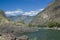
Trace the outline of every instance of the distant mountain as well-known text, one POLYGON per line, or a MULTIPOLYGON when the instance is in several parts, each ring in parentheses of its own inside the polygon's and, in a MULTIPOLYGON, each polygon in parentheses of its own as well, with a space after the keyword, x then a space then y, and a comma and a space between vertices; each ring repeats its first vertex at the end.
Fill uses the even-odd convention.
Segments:
POLYGON ((60 0, 54 0, 53 2, 49 3, 47 7, 37 15, 35 17, 31 22, 30 24, 37 26, 42 26, 46 25, 50 22, 56 22, 60 23, 60 0))
POLYGON ((8 16, 8 19, 10 19, 10 21, 24 21, 22 22, 27 23, 31 22, 34 17, 35 16, 31 16, 23 15, 18 15, 16 16, 8 16))

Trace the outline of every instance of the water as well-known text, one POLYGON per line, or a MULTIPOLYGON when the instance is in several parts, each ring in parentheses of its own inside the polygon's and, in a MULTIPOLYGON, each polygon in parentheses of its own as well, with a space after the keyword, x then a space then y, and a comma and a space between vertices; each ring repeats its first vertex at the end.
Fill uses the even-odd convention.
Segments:
POLYGON ((30 40, 60 40, 60 31, 59 30, 55 30, 43 29, 38 29, 40 30, 36 32, 24 33, 20 35, 22 36, 23 35, 27 35, 28 36, 30 40))

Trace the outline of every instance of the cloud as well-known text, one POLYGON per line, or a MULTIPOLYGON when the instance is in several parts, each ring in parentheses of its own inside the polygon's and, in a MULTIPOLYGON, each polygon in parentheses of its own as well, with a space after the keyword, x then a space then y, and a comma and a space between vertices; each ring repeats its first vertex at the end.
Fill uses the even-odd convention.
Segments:
POLYGON ((6 11, 5 14, 8 15, 15 15, 22 14, 24 12, 20 9, 16 9, 18 10, 10 11, 6 11))
POLYGON ((40 9, 33 11, 24 12, 23 10, 19 9, 12 11, 6 11, 5 14, 8 15, 14 15, 12 16, 19 15, 23 15, 34 16, 38 14, 39 12, 43 10, 44 9, 40 9))
POLYGON ((41 11, 45 9, 43 8, 41 9, 39 10, 41 11))
POLYGON ((44 9, 40 9, 33 11, 26 12, 22 15, 34 16, 36 15, 44 9))
POLYGON ((30 12, 26 12, 23 14, 22 15, 34 16, 35 15, 39 12, 36 11, 28 11, 30 12))

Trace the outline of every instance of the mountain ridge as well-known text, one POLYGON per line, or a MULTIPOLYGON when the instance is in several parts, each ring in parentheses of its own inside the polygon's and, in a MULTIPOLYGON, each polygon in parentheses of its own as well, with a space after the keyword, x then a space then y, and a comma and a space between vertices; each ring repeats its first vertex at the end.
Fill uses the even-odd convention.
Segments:
POLYGON ((44 26, 48 24, 50 22, 54 22, 52 21, 56 22, 59 22, 60 18, 59 14, 60 16, 60 10, 59 12, 60 8, 60 1, 58 0, 54 0, 52 3, 48 4, 48 6, 35 17, 36 18, 32 20, 30 24, 37 26, 44 26))

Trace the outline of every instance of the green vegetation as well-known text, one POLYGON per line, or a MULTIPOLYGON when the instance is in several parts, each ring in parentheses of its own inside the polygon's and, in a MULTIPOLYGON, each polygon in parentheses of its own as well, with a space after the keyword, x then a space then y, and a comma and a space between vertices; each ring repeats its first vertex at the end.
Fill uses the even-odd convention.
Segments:
POLYGON ((36 25, 31 24, 27 25, 30 27, 34 27, 36 25))
POLYGON ((44 25, 37 25, 37 27, 47 27, 44 25))
POLYGON ((36 25, 30 24, 27 26, 32 27, 46 27, 43 25, 36 25))
POLYGON ((0 16, 0 23, 2 19, 0 16))
POLYGON ((24 22, 22 21, 17 21, 17 23, 23 23, 24 25, 24 22))
POLYGON ((56 22, 49 22, 47 26, 50 27, 60 27, 60 23, 56 22))

